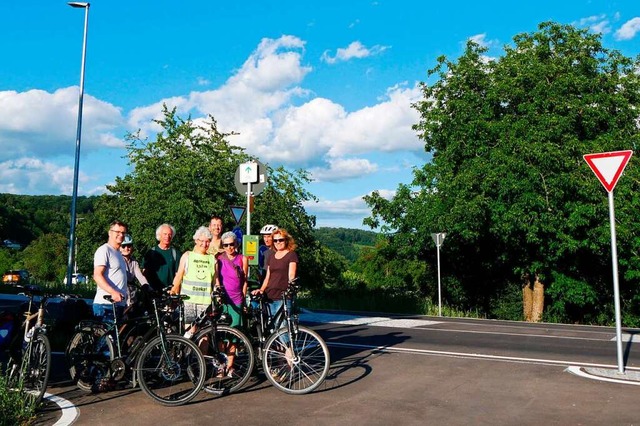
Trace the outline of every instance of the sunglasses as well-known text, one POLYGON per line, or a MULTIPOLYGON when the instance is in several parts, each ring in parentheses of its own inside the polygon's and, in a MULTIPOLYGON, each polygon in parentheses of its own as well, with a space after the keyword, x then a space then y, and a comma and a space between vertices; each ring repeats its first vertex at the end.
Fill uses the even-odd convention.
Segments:
POLYGON ((274 237, 273 242, 278 243, 283 242, 287 239, 282 238, 276 239, 274 237))
POLYGON ((122 248, 132 248, 132 245, 121 245, 122 248))
POLYGON ((235 243, 224 243, 223 242, 222 247, 231 247, 235 246, 235 243))

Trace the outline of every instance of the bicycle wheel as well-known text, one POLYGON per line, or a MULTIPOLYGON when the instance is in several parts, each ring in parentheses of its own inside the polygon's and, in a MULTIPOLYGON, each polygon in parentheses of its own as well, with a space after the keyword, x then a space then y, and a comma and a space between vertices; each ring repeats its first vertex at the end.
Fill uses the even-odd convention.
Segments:
POLYGON ((137 376, 142 391, 158 403, 168 406, 177 406, 188 402, 196 396, 204 384, 206 367, 204 357, 195 343, 181 336, 173 335, 157 336, 149 342, 139 355, 136 365, 137 376))
POLYGON ((113 343, 108 337, 104 336, 106 332, 102 327, 85 327, 73 335, 67 347, 66 354, 71 379, 75 381, 78 388, 86 392, 90 392, 96 390, 99 383, 104 379, 109 378, 111 362, 114 358, 115 354, 113 343))
POLYGON ((49 378, 51 365, 51 349, 49 339, 45 334, 36 331, 32 340, 25 350, 24 357, 25 364, 22 371, 23 387, 26 391, 33 396, 36 404, 40 403, 45 393, 49 378))
POLYGON ((215 327, 209 326, 204 328, 196 334, 194 340, 201 348, 206 364, 206 378, 204 388, 206 392, 217 395, 234 392, 241 388, 251 376, 254 364, 254 352, 250 341, 244 333, 234 328, 219 325, 215 327))
POLYGON ((263 359, 263 366, 266 377, 277 389, 289 394, 306 394, 317 388, 327 376, 330 364, 330 355, 326 343, 315 331, 299 325, 297 333, 290 335, 286 328, 282 328, 270 336, 266 343, 263 359))

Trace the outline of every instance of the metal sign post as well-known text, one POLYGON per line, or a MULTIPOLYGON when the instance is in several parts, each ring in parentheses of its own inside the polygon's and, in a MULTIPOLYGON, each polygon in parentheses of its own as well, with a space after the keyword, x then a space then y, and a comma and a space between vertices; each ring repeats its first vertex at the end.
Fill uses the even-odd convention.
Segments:
POLYGON ((621 324, 621 318, 618 271, 617 248, 615 225, 615 215, 614 208, 613 191, 618 181, 632 154, 631 150, 619 151, 584 155, 583 157, 589 166, 596 175, 608 193, 609 212, 611 236, 612 270, 613 276, 616 337, 618 372, 624 375, 624 361, 622 347, 621 324))
POLYGON ((436 245, 437 249, 437 267, 438 289, 438 316, 442 316, 441 290, 441 285, 440 262, 440 248, 446 236, 446 233, 433 233, 431 235, 436 245))

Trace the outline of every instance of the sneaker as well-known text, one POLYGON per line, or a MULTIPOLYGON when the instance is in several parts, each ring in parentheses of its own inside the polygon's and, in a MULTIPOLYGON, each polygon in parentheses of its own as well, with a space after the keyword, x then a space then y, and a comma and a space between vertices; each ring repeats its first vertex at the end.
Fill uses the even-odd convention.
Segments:
POLYGON ((228 368, 226 372, 226 377, 229 378, 233 378, 235 373, 235 369, 232 367, 230 368, 228 368))
POLYGON ((225 376, 225 367, 220 367, 218 370, 217 375, 216 373, 216 378, 224 378, 225 376))

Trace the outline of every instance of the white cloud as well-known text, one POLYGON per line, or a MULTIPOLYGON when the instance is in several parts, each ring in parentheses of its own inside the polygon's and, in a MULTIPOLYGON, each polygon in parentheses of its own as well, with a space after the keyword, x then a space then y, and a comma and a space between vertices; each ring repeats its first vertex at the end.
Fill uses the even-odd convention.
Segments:
MULTIPOLYGON (((16 193, 47 194, 58 193, 71 194, 73 189, 73 167, 63 167, 31 157, 24 157, 14 160, 10 160, 0 163, 0 192, 5 193, 16 193)), ((89 179, 84 173, 79 172, 79 182, 87 182, 89 179)))
MULTIPOLYGON (((74 155, 75 148, 78 107, 78 87, 68 87, 51 93, 40 90, 31 90, 24 92, 0 91, 0 161, 36 153, 39 157, 50 157, 63 154, 74 155)), ((84 152, 104 147, 123 147, 124 143, 113 134, 124 123, 119 108, 86 94, 85 93, 83 107, 82 148, 84 152)))
POLYGON ((222 132, 234 131, 240 133, 231 139, 232 143, 246 148, 248 152, 266 161, 299 167, 316 166, 313 173, 324 178, 331 176, 347 178, 349 174, 343 166, 337 173, 337 163, 342 156, 359 155, 372 151, 421 151, 424 147, 410 127, 419 120, 419 115, 410 105, 422 97, 418 86, 409 87, 405 84, 391 87, 376 105, 348 113, 344 107, 328 99, 316 97, 297 105, 300 101, 311 96, 310 92, 301 86, 301 82, 312 69, 303 64, 303 41, 293 36, 284 36, 278 39, 264 39, 239 70, 218 89, 191 93, 187 96, 164 99, 152 105, 136 108, 128 115, 131 128, 141 128, 146 136, 162 130, 150 120, 161 118, 161 105, 175 106, 180 115, 191 114, 195 121, 211 113, 216 119, 222 132), (333 169, 323 171, 319 167, 333 164, 333 169))
POLYGON ((635 37, 636 33, 640 30, 640 17, 634 17, 628 21, 623 24, 622 27, 615 32, 615 36, 616 40, 629 40, 635 37))
POLYGON ((331 56, 328 50, 323 53, 320 59, 330 64, 347 61, 353 58, 363 58, 380 54, 391 47, 388 46, 376 45, 369 48, 365 47, 360 41, 354 41, 345 48, 338 48, 335 55, 331 56))
POLYGON ((591 31, 595 33, 606 34, 611 31, 610 23, 605 14, 598 15, 594 15, 581 19, 573 24, 580 27, 588 27, 591 31))
POLYGON ((377 172, 378 170, 378 165, 369 161, 368 159, 356 158, 352 159, 331 159, 328 161, 329 165, 328 169, 318 168, 313 168, 310 170, 312 177, 315 181, 337 181, 355 177, 360 177, 377 172))
POLYGON ((305 202, 304 204, 305 210, 312 214, 318 214, 344 217, 345 216, 364 216, 370 214, 370 210, 362 198, 362 195, 354 198, 339 200, 320 200, 317 202, 305 202))

